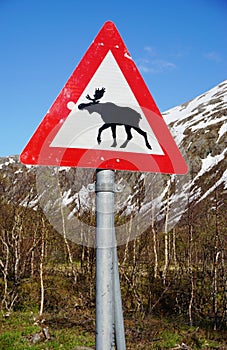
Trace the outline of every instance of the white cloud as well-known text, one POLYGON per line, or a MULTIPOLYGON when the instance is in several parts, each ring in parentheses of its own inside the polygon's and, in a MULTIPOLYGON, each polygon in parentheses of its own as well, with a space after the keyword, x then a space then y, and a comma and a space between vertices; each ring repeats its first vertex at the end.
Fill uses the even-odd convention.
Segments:
POLYGON ((142 72, 147 73, 156 74, 174 70, 176 67, 176 65, 174 63, 160 59, 151 60, 143 59, 138 59, 137 62, 138 69, 142 72))
POLYGON ((144 49, 145 53, 146 53, 145 57, 136 60, 138 68, 141 72, 151 74, 157 74, 165 72, 175 70, 176 66, 174 63, 161 58, 159 56, 156 51, 156 49, 150 46, 146 46, 144 49))
POLYGON ((144 46, 144 50, 150 54, 151 56, 155 56, 156 54, 156 49, 150 46, 146 46, 145 48, 144 46))
POLYGON ((176 68, 176 65, 174 63, 167 61, 159 59, 160 60, 153 61, 153 65, 154 63, 158 68, 159 66, 160 71, 167 70, 165 69, 171 70, 176 68))
POLYGON ((209 60, 216 62, 220 62, 221 60, 221 55, 220 57, 219 53, 212 51, 214 52, 209 52, 204 54, 204 57, 209 60))

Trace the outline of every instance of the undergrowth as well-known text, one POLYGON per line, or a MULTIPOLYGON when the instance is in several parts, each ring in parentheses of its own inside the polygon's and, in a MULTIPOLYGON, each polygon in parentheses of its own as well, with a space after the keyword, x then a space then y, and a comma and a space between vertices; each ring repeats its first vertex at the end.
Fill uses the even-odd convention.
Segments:
MULTIPOLYGON (((74 350, 80 347, 88 347, 95 350, 95 319, 92 313, 86 314, 78 310, 73 315, 48 313, 39 318, 37 312, 18 311, 6 316, 0 315, 0 350, 74 350), (44 336, 44 329, 48 329, 48 337, 44 336)), ((155 318, 142 318, 128 315, 125 319, 125 332, 126 336, 127 350, 144 349, 144 350, 185 349, 189 350, 200 349, 206 349, 227 350, 225 335, 218 332, 213 332, 180 324, 171 320, 162 320, 155 318)))

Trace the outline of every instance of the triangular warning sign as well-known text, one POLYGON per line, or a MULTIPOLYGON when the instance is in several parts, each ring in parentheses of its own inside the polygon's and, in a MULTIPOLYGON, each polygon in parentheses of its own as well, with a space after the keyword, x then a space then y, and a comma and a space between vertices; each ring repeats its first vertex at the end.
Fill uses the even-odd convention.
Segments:
POLYGON ((67 82, 20 156, 21 162, 26 164, 64 166, 152 172, 184 174, 187 172, 187 166, 166 125, 146 85, 128 51, 118 31, 112 22, 106 22, 87 51, 83 58, 67 82))

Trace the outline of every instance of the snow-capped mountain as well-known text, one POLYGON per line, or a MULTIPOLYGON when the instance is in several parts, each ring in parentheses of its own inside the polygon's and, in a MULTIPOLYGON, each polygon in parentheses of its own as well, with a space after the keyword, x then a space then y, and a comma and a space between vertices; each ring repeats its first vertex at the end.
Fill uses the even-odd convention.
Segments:
MULTIPOLYGON (((227 81, 224 81, 214 88, 190 101, 164 112, 163 116, 177 144, 181 150, 189 167, 189 173, 183 176, 155 174, 120 172, 116 172, 116 183, 123 186, 122 193, 116 193, 115 209, 116 219, 116 227, 125 217, 126 223, 129 217, 134 219, 134 225, 144 231, 151 223, 153 219, 160 223, 166 223, 167 213, 168 211, 168 228, 173 227, 192 206, 196 210, 214 206, 214 198, 219 198, 220 209, 225 214, 224 202, 227 186, 226 151, 227 147, 227 81)), ((0 158, 0 177, 1 181, 0 194, 4 201, 19 205, 28 206, 36 210, 40 205, 47 216, 56 216, 57 212, 63 208, 65 217, 69 222, 74 217, 79 217, 86 221, 95 213, 95 194, 89 191, 89 185, 95 181, 95 169, 58 168, 25 166, 20 163, 18 155, 9 157, 0 158)))
POLYGON ((188 159, 192 180, 190 186, 195 189, 197 187, 198 199, 200 201, 207 196, 216 188, 220 185, 226 190, 227 184, 226 154, 227 144, 227 81, 225 81, 207 92, 190 101, 163 113, 163 117, 168 125, 175 140, 178 145, 183 148, 188 159), (209 186, 205 186, 205 181, 200 181, 202 185, 199 192, 199 180, 202 180, 203 176, 209 174, 209 186))

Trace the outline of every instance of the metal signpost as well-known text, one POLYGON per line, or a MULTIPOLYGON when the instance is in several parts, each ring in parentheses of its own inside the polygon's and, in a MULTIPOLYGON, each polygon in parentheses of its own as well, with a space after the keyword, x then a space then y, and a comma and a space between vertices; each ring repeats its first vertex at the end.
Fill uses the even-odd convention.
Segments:
POLYGON ((103 26, 77 67, 68 80, 55 101, 20 155, 21 163, 33 165, 79 167, 96 169, 96 217, 97 221, 96 234, 96 251, 97 255, 96 270, 96 350, 126 350, 118 267, 117 250, 114 223, 114 194, 116 190, 114 182, 114 170, 120 170, 174 174, 186 174, 187 166, 163 118, 113 22, 108 21, 103 26), (112 135, 106 134, 107 129, 112 135), (97 118, 102 121, 101 126, 97 118))
POLYGON ((114 197, 115 187, 113 170, 96 170, 96 185, 95 189, 96 193, 96 276, 96 350, 110 350, 115 348, 122 350, 126 349, 123 318, 118 266, 117 252, 114 223, 114 197))

